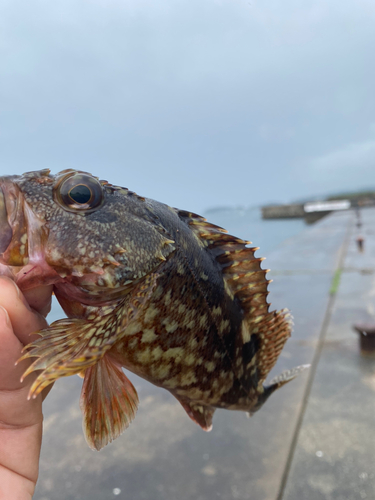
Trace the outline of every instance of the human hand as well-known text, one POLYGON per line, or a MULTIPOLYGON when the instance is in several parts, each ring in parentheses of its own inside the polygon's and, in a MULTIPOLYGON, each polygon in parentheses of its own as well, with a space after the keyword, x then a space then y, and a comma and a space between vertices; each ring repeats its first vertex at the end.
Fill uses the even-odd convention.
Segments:
POLYGON ((16 361, 20 358, 23 346, 27 344, 37 337, 30 334, 49 326, 44 317, 48 314, 50 307, 52 290, 51 286, 39 287, 29 291, 23 295, 13 281, 8 278, 0 277, 0 496, 1 500, 28 500, 32 498, 38 476, 39 462, 42 434, 42 402, 49 391, 49 387, 35 399, 28 400, 27 396, 30 388, 37 375, 33 373, 26 378, 21 384, 20 380, 22 375, 30 364, 31 360, 23 360, 15 367, 16 361))

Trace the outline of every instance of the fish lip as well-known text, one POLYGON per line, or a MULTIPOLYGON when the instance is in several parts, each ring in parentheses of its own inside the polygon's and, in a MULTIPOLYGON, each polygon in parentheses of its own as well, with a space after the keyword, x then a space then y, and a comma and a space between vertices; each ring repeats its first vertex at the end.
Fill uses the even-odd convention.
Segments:
POLYGON ((6 251, 10 244, 12 240, 13 236, 13 232, 12 228, 9 223, 8 218, 8 213, 6 205, 6 201, 3 190, 0 183, 0 254, 2 254, 6 251))
POLYGON ((5 176, 0 178, 0 264, 7 266, 13 275, 17 276, 21 270, 30 265, 39 266, 45 261, 44 254, 43 243, 41 239, 41 227, 45 224, 37 218, 26 202, 24 194, 17 182, 20 176, 5 176), (22 245, 23 247, 23 262, 14 262, 12 255, 14 249, 22 245))
POLYGON ((3 195, 7 213, 9 225, 12 227, 16 221, 17 210, 19 205, 19 198, 22 192, 16 182, 19 176, 2 176, 0 179, 0 188, 3 195))
POLYGON ((0 195, 2 207, 0 210, 0 223, 1 233, 5 232, 5 235, 1 237, 0 254, 0 263, 9 266, 9 263, 4 255, 12 244, 15 231, 15 227, 17 223, 17 215, 19 211, 20 197, 21 193, 19 188, 14 181, 20 176, 4 176, 0 178, 0 187, 1 193, 0 195))

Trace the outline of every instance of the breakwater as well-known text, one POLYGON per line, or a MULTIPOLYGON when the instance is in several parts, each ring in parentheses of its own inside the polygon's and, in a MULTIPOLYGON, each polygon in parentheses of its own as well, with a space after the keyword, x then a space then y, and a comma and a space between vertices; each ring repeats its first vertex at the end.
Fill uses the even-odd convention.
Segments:
POLYGON ((304 217, 305 213, 303 204, 287 204, 283 205, 273 205, 261 207, 262 217, 265 219, 292 218, 299 218, 304 217))
POLYGON ((272 205, 261 207, 262 219, 277 219, 300 218, 304 218, 305 222, 309 224, 312 224, 334 211, 343 210, 347 210, 353 206, 349 200, 339 200, 337 201, 329 201, 313 202, 302 204, 294 204, 272 205))

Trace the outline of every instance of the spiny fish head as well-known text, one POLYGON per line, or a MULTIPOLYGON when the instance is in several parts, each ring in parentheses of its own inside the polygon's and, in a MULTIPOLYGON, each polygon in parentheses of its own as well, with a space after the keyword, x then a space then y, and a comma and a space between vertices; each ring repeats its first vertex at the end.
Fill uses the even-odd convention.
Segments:
MULTIPOLYGON (((0 248, 1 263, 28 271, 23 273, 23 282, 32 270, 38 268, 40 281, 44 275, 44 282, 70 281, 76 284, 96 288, 114 288, 123 287, 141 278, 164 260, 174 250, 173 243, 168 237, 146 200, 125 188, 114 186, 85 172, 68 169, 52 176, 48 169, 19 175, 0 178, 0 223, 1 227, 0 248)), ((37 286, 35 275, 24 288, 29 288, 31 281, 37 286)))

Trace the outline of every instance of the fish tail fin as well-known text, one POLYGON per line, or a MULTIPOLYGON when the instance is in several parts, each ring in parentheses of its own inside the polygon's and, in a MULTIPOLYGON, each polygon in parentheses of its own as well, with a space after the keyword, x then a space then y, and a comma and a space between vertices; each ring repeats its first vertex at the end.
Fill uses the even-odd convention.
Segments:
POLYGON ((93 366, 86 369, 81 395, 80 404, 83 415, 83 428, 88 446, 98 451, 115 439, 128 427, 134 418, 138 407, 138 396, 135 388, 123 372, 120 366, 106 354, 93 366))
POLYGON ((291 369, 283 371, 282 373, 272 379, 269 384, 263 387, 263 391, 259 396, 256 405, 251 407, 253 408, 247 413, 251 416, 262 407, 269 397, 272 394, 278 389, 287 383, 294 379, 301 373, 312 366, 309 364, 303 364, 305 365, 300 365, 291 369))
POLYGON ((307 369, 309 369, 311 365, 309 364, 303 364, 305 365, 300 365, 291 369, 283 371, 282 373, 272 379, 265 389, 269 391, 273 392, 295 378, 301 373, 307 369))

